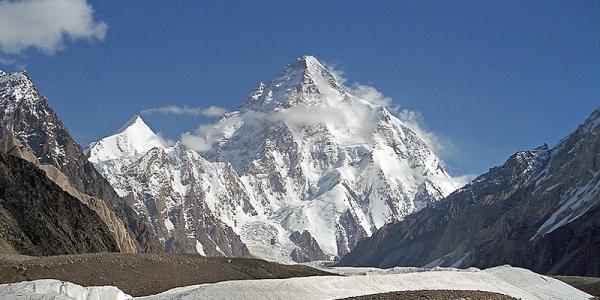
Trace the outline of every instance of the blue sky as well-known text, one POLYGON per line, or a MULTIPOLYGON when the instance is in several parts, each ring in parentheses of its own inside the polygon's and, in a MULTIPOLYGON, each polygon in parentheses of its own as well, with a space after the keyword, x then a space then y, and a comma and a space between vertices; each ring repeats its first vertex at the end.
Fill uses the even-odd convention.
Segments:
MULTIPOLYGON (((596 1, 232 1, 87 1, 93 8, 96 25, 87 36, 72 36, 64 41, 63 47, 54 51, 33 47, 0 51, 1 68, 9 71, 24 67, 33 78, 79 142, 85 144, 117 129, 131 117, 145 109, 169 105, 185 105, 193 107, 222 106, 233 110, 259 81, 267 80, 298 56, 312 54, 343 71, 349 81, 371 85, 393 100, 394 105, 420 112, 427 129, 436 134, 446 147, 441 154, 453 174, 478 174, 502 162, 513 152, 534 147, 544 143, 554 144, 570 132, 600 104, 600 9, 596 1)), ((161 115, 156 114, 143 117, 154 128, 171 138, 211 120, 204 117, 161 115)), ((27 33, 27 25, 18 29, 27 33)))

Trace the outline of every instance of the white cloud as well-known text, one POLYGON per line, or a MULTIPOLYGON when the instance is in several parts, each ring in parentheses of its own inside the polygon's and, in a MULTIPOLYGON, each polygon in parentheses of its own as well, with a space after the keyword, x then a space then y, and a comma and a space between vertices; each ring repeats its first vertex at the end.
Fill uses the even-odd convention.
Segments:
POLYGON ((176 106, 173 105, 156 108, 146 109, 141 112, 143 114, 163 114, 186 115, 194 116, 215 117, 219 117, 223 115, 229 111, 226 108, 214 106, 210 106, 206 108, 196 107, 180 106, 176 106))
POLYGON ((107 24, 94 19, 94 11, 91 5, 84 0, 19 0, 15 1, 3 0, 0 4, 0 51, 17 55, 27 48, 36 48, 45 52, 51 54, 64 47, 65 40, 73 41, 78 39, 93 40, 103 40, 107 30, 107 24))
POLYGON ((421 113, 419 112, 413 111, 406 109, 402 109, 397 107, 392 109, 392 112, 408 127, 420 136, 425 142, 435 153, 440 154, 444 151, 447 147, 446 143, 443 143, 437 135, 430 131, 426 129, 425 123, 421 113))
POLYGON ((201 152, 209 150, 213 143, 218 140, 231 135, 235 130, 239 120, 236 116, 222 119, 215 124, 202 124, 193 132, 187 132, 181 135, 181 142, 188 147, 196 151, 201 152))
POLYGON ((354 84, 350 92, 360 98, 364 99, 375 105, 384 107, 388 107, 392 102, 391 98, 384 96, 383 94, 373 87, 366 85, 358 84, 354 84))
POLYGON ((175 140, 167 138, 163 133, 159 132, 157 134, 156 132, 156 137, 163 146, 169 147, 175 144, 176 142, 175 140))
MULTIPOLYGON (((418 134, 436 154, 441 155, 445 150, 447 146, 446 144, 441 142, 437 135, 426 129, 424 120, 420 112, 400 108, 399 106, 392 107, 393 102, 391 98, 386 96, 374 87, 367 85, 356 83, 347 88, 352 95, 364 100, 373 105, 387 108, 390 111, 395 115, 407 126, 418 134)), ((341 83, 346 84, 347 80, 345 77, 343 72, 332 67, 329 67, 332 74, 341 83)), ((364 123, 364 120, 359 121, 364 123)))

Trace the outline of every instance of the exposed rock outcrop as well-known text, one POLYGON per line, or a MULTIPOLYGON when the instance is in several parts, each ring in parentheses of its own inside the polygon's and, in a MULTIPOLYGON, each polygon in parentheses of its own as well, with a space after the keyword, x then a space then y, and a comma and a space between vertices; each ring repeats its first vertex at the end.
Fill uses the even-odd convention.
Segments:
POLYGON ((23 147, 19 149, 5 149, 13 154, 31 161, 35 158, 48 175, 52 179, 64 189, 97 211, 108 224, 119 243, 120 249, 125 252, 138 251, 161 251, 162 247, 147 226, 123 200, 118 196, 110 185, 87 160, 81 148, 73 139, 54 111, 49 106, 46 98, 41 95, 27 74, 22 72, 14 73, 8 73, 2 72, 0 79, 0 136, 8 146, 14 139, 18 140, 23 147))
POLYGON ((532 150, 517 153, 509 158, 504 165, 492 169, 445 199, 418 212, 395 224, 386 225, 370 238, 359 243, 352 252, 342 259, 341 265, 388 267, 395 266, 441 266, 468 267, 473 266, 483 268, 505 264, 525 267, 538 272, 553 274, 600 276, 600 258, 597 254, 600 244, 600 112, 598 109, 574 132, 552 149, 545 146, 532 150))
POLYGON ((41 165, 35 155, 34 155, 16 139, 9 135, 0 139, 0 152, 21 158, 33 164, 45 172, 46 176, 53 182, 66 192, 80 201, 98 214, 101 219, 109 229, 113 237, 116 242, 120 252, 133 253, 137 251, 135 241, 129 234, 120 218, 111 210, 107 206, 105 202, 101 200, 82 193, 73 187, 70 181, 62 172, 52 165, 41 165))
POLYGON ((31 255, 52 255, 97 252, 112 252, 119 251, 119 247, 110 230, 104 223, 97 213, 84 204, 78 199, 65 192, 57 185, 46 177, 45 173, 33 164, 15 156, 0 153, 0 248, 9 253, 14 252, 31 255))

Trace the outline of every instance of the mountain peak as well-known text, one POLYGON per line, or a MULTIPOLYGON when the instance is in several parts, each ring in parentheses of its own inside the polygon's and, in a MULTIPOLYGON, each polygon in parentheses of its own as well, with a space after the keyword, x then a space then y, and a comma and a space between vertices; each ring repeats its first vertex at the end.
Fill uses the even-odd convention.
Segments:
POLYGON ((600 121, 600 108, 594 111, 584 122, 581 126, 584 132, 587 133, 595 132, 598 127, 599 129, 600 121))
POLYGON ((2 70, 0 70, 0 77, 3 83, 4 82, 8 82, 13 84, 22 83, 33 84, 32 80, 31 79, 25 71, 13 72, 6 72, 2 70))
POLYGON ((300 57, 296 60, 311 61, 315 62, 320 63, 316 57, 311 55, 304 55, 300 57))
POLYGON ((260 82, 257 87, 240 106, 240 110, 245 111, 250 110, 254 111, 269 112, 292 107, 300 105, 311 106, 327 101, 340 101, 347 93, 342 83, 338 82, 332 71, 323 64, 314 56, 306 55, 296 59, 294 63, 288 65, 276 76, 267 82, 260 82))
POLYGON ((123 126, 113 133, 113 135, 119 134, 123 132, 128 130, 139 129, 146 132, 150 131, 154 134, 152 130, 144 121, 139 115, 136 115, 133 117, 126 123, 123 126))
POLYGON ((99 163, 110 160, 123 157, 131 158, 145 153, 151 149, 157 147, 164 147, 159 136, 149 127, 138 114, 132 118, 123 126, 113 134, 89 145, 88 151, 89 160, 94 163, 99 163))
POLYGON ((309 55, 305 55, 296 59, 296 64, 292 64, 289 66, 295 65, 300 68, 304 69, 304 71, 308 72, 312 70, 320 70, 325 69, 328 73, 327 67, 325 67, 323 63, 322 63, 314 56, 309 55))

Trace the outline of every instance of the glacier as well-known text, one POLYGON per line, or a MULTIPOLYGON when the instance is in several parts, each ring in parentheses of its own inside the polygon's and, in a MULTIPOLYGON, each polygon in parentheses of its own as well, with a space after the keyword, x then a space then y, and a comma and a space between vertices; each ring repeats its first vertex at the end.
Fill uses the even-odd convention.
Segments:
POLYGON ((592 296, 554 278, 537 274, 525 269, 508 266, 501 266, 484 270, 472 269, 464 270, 440 268, 431 270, 410 270, 403 268, 386 270, 371 268, 358 268, 353 272, 345 267, 343 271, 346 276, 320 276, 283 279, 245 280, 229 281, 176 288, 154 295, 133 298, 114 287, 84 287, 71 283, 49 279, 0 285, 0 298, 11 299, 47 299, 88 300, 103 299, 110 300, 143 299, 151 300, 192 299, 334 299, 397 291, 416 290, 476 290, 500 293, 520 299, 531 300, 554 299, 592 299, 592 296), (366 270, 369 275, 359 275, 366 270))

